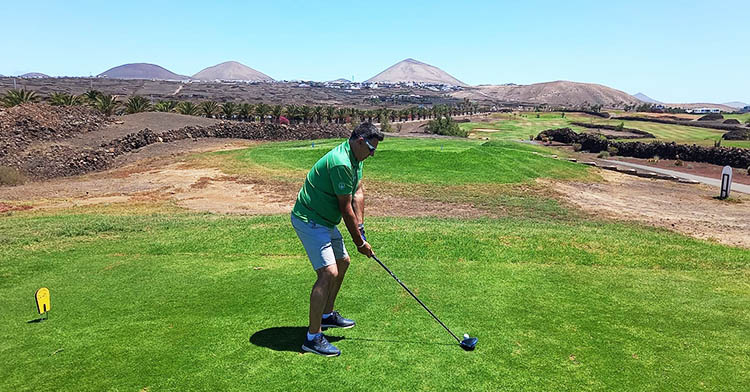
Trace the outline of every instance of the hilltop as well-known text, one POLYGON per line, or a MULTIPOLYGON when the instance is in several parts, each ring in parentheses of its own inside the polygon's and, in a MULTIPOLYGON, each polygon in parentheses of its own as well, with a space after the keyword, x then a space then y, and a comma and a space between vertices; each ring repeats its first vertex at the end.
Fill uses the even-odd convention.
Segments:
POLYGON ((43 73, 35 72, 29 72, 31 73, 27 73, 20 75, 19 76, 19 77, 24 78, 50 78, 50 76, 43 73))
POLYGON ((132 63, 118 66, 107 70, 96 76, 101 77, 116 79, 146 79, 169 80, 179 80, 190 79, 186 76, 176 74, 158 65, 145 63, 132 63))
POLYGON ((200 80, 226 80, 249 81, 274 81, 274 79, 263 73, 235 61, 228 61, 204 69, 192 76, 193 79, 200 80))
POLYGON ((366 81, 368 82, 386 82, 390 83, 407 82, 416 82, 440 84, 459 86, 467 86, 467 85, 440 69, 431 65, 409 58, 390 67, 366 81))
POLYGON ((646 103, 657 104, 661 104, 662 102, 656 100, 644 94, 639 92, 640 93, 635 94, 634 97, 641 101, 646 103))
POLYGON ((566 81, 556 81, 527 85, 483 85, 452 93, 453 98, 466 98, 480 101, 503 102, 514 102, 530 104, 541 104, 573 106, 601 105, 605 107, 616 107, 630 104, 641 103, 638 99, 622 91, 598 84, 582 83, 566 81))

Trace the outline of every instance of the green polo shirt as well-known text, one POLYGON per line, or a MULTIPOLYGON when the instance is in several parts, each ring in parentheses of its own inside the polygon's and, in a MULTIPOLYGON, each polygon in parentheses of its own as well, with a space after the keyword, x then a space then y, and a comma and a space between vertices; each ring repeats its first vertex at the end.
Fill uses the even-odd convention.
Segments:
POLYGON ((292 214, 305 222, 311 221, 332 228, 341 222, 342 216, 338 206, 337 195, 355 194, 362 175, 363 163, 356 160, 355 156, 349 145, 348 139, 323 156, 312 168, 306 177, 304 184, 299 192, 292 214))

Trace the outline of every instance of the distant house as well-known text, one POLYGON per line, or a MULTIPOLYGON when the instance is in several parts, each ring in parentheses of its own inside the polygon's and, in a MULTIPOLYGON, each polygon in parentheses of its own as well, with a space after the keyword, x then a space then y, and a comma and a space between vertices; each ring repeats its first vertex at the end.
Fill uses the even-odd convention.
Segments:
POLYGON ((749 105, 747 106, 746 106, 739 110, 741 114, 742 113, 750 113, 750 105, 749 105))
POLYGON ((720 113, 721 111, 720 109, 716 108, 698 108, 694 109, 690 109, 686 110, 687 113, 700 114, 716 113, 720 113))

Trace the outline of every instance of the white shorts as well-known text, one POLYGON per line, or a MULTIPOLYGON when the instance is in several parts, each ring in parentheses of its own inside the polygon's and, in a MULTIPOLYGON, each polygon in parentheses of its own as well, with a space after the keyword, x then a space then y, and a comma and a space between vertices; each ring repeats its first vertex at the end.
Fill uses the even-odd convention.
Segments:
POLYGON ((331 265, 335 264, 337 260, 345 259, 349 256, 344 245, 342 236, 337 227, 330 228, 326 226, 318 224, 312 221, 304 222, 292 214, 291 217, 291 223, 303 245, 310 261, 315 270, 331 265))

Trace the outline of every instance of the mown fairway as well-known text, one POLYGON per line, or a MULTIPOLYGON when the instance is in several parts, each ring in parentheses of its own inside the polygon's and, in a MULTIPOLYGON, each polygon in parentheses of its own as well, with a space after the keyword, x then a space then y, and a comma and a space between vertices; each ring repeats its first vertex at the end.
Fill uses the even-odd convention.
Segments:
MULTIPOLYGON (((5 360, 0 368, 0 390, 361 390, 655 390, 690 390, 743 391, 750 382, 750 252, 655 229, 587 217, 539 193, 524 195, 536 177, 597 180, 585 167, 536 155, 537 147, 501 142, 488 145, 461 141, 386 140, 364 168, 368 189, 378 187, 407 196, 450 201, 469 201, 489 210, 510 212, 500 219, 403 218, 399 217, 366 218, 368 236, 380 258, 458 334, 468 333, 480 339, 475 352, 465 352, 374 262, 355 254, 336 308, 359 323, 349 331, 328 331, 344 355, 333 359, 298 353, 307 322, 308 298, 314 275, 286 216, 244 217, 188 213, 160 205, 85 208, 54 212, 26 212, 0 217, 0 352, 5 360), (33 292, 44 285, 51 290, 53 308, 49 321, 28 324, 35 317, 33 292)), ((264 144, 252 149, 205 155, 195 158, 220 164, 228 172, 249 171, 272 182, 294 179, 338 141, 264 144)))
MULTIPOLYGON (((493 116, 498 120, 490 123, 461 123, 461 127, 468 130, 481 129, 495 129, 500 132, 487 132, 477 131, 476 135, 497 140, 528 140, 531 134, 535 136, 540 132, 544 130, 565 127, 569 127, 578 133, 587 129, 570 123, 573 122, 583 122, 587 123, 617 126, 622 123, 626 128, 634 128, 652 133, 657 139, 636 139, 637 141, 648 142, 656 140, 686 144, 694 144, 712 146, 714 142, 719 140, 725 131, 699 127, 639 121, 629 121, 611 120, 567 112, 563 118, 560 112, 548 113, 540 113, 537 119, 537 113, 530 112, 517 114, 498 114, 493 116)), ((722 145, 746 148, 750 148, 750 141, 728 141, 722 140, 722 145)), ((745 115, 725 115, 725 118, 736 118, 743 122, 749 117, 745 115)))

